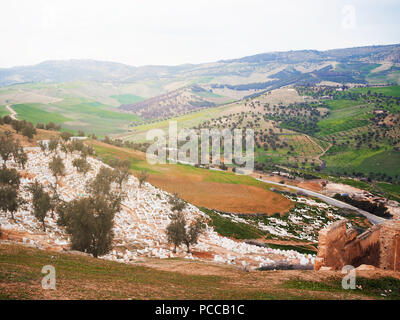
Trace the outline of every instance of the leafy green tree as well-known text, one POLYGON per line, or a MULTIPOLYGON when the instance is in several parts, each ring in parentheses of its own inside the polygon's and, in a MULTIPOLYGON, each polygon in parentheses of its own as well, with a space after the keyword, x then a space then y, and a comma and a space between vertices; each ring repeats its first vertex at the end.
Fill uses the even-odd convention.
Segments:
POLYGON ((187 205, 187 203, 181 199, 179 197, 177 193, 174 193, 169 199, 169 204, 172 206, 171 209, 174 213, 174 211, 181 212, 184 210, 187 205))
POLYGON ((67 208, 74 202, 67 202, 60 199, 59 200, 59 201, 56 207, 55 206, 55 211, 58 214, 57 225, 64 227, 67 227, 69 223, 69 218, 67 208))
POLYGON ((51 190, 52 192, 50 196, 50 202, 51 218, 54 219, 54 213, 59 205, 62 201, 58 192, 57 191, 57 187, 53 185, 50 185, 51 190))
POLYGON ((69 140, 69 139, 74 135, 68 132, 65 131, 60 134, 60 135, 63 141, 68 142, 69 140))
POLYGON ((51 153, 56 152, 57 148, 58 148, 59 142, 57 139, 51 139, 48 143, 48 149, 51 153))
POLYGON ((176 248, 180 246, 184 240, 186 231, 185 228, 185 220, 182 212, 186 205, 184 201, 178 197, 176 193, 170 196, 169 203, 172 206, 171 209, 173 213, 170 215, 171 223, 167 226, 166 231, 168 242, 174 245, 174 253, 176 252, 176 248))
POLYGON ((36 133, 36 130, 32 123, 27 123, 22 130, 22 135, 27 137, 30 141, 36 133))
POLYGON ((69 152, 68 144, 66 143, 62 143, 60 146, 60 150, 66 154, 70 153, 69 152))
POLYGON ((114 174, 111 168, 102 167, 95 178, 87 183, 87 190, 91 193, 89 197, 73 200, 60 209, 60 219, 59 224, 66 224, 67 230, 71 235, 72 248, 81 251, 89 253, 96 257, 106 254, 112 248, 113 230, 112 232, 114 215, 121 210, 121 201, 125 195, 121 192, 113 191, 111 184, 114 179, 114 174))
POLYGON ((95 149, 94 151, 93 147, 84 145, 84 147, 81 152, 81 156, 84 158, 86 158, 88 156, 93 156, 95 153, 95 149))
POLYGON ((74 159, 72 163, 75 168, 76 168, 79 173, 83 173, 85 175, 91 168, 90 164, 89 164, 85 158, 81 157, 81 158, 74 159))
POLYGON ((13 154, 15 162, 17 162, 24 170, 25 168, 25 164, 27 163, 28 159, 28 157, 22 146, 19 145, 18 140, 16 144, 14 144, 14 150, 13 154))
POLYGON ((8 161, 15 150, 15 146, 14 142, 12 138, 12 135, 8 134, 4 136, 1 136, 0 139, 0 155, 3 161, 3 168, 7 167, 6 166, 6 162, 8 161))
POLYGON ((18 209, 24 202, 22 198, 19 195, 20 177, 18 173, 15 169, 8 169, 3 167, 0 171, 0 210, 2 211, 11 213, 12 218, 15 222, 14 214, 18 209))
POLYGON ((29 189, 32 195, 32 200, 33 210, 32 214, 42 223, 43 231, 46 231, 45 220, 47 214, 51 209, 52 207, 51 202, 51 198, 49 194, 50 193, 45 192, 43 186, 37 181, 35 181, 35 183, 29 187, 29 189))
POLYGON ((59 131, 61 129, 61 125, 58 125, 53 122, 48 122, 50 123, 46 124, 46 130, 52 130, 59 131))
POLYGON ((181 212, 178 212, 171 215, 171 221, 167 227, 166 230, 166 234, 168 242, 169 243, 173 244, 174 246, 173 252, 176 253, 176 249, 181 245, 184 240, 185 234, 186 233, 185 226, 185 222, 183 216, 181 212))
POLYGON ((21 132, 25 126, 26 125, 26 121, 12 120, 11 125, 12 127, 16 132, 17 133, 21 132))
POLYGON ((15 142, 13 139, 12 134, 8 134, 0 137, 0 157, 2 158, 3 162, 3 168, 7 167, 6 166, 6 161, 7 161, 13 156, 15 162, 19 164, 24 168, 28 158, 23 148, 19 143, 18 138, 15 142))
POLYGON ((7 115, 3 117, 3 122, 6 124, 10 124, 12 122, 12 118, 8 115, 7 115))
POLYGON ((84 150, 85 146, 83 142, 79 140, 73 140, 70 144, 72 148, 73 152, 74 151, 82 152, 84 150))
POLYGON ((118 183, 119 187, 122 188, 122 184, 128 180, 130 175, 129 169, 125 167, 123 167, 115 169, 114 175, 115 177, 115 182, 118 183))
POLYGON ((113 159, 110 164, 114 169, 114 175, 115 181, 122 189, 122 184, 126 181, 128 180, 130 174, 129 169, 131 165, 130 161, 126 160, 122 161, 118 159, 113 159))
POLYGON ((20 206, 21 202, 21 198, 18 195, 18 190, 11 186, 7 185, 0 185, 0 207, 1 211, 7 212, 11 213, 11 218, 15 221, 14 213, 17 211, 20 206))
POLYGON ((37 143, 41 150, 46 156, 47 154, 47 144, 46 144, 42 141, 38 141, 37 143))
POLYGON ((58 177, 61 177, 65 175, 65 166, 61 157, 57 156, 54 156, 50 162, 49 165, 49 167, 53 175, 56 179, 56 184, 58 184, 58 177))
POLYGON ((203 226, 200 219, 198 219, 188 227, 186 227, 186 220, 185 223, 185 231, 184 235, 183 242, 187 247, 187 251, 189 254, 190 250, 190 245, 194 245, 198 242, 199 236, 200 236, 202 232, 203 226))
POLYGON ((115 177, 112 169, 111 169, 104 166, 102 167, 101 167, 98 173, 95 178, 87 183, 87 189, 91 194, 98 195, 109 195, 111 191, 111 183, 114 181, 115 177))
POLYGON ((112 230, 115 211, 110 207, 105 199, 101 197, 91 198, 87 197, 71 201, 66 208, 66 216, 68 217, 67 232, 71 234, 71 248, 77 250, 91 254, 96 258, 109 252, 112 248, 113 232, 112 230))
POLYGON ((187 206, 187 203, 178 197, 176 193, 170 197, 169 202, 171 205, 171 210, 174 212, 170 215, 171 223, 167 226, 166 231, 168 242, 174 245, 174 253, 176 252, 176 248, 183 243, 186 245, 188 254, 190 251, 190 246, 196 244, 200 235, 202 232, 203 225, 200 219, 196 219, 194 222, 189 225, 183 213, 184 208, 187 206))

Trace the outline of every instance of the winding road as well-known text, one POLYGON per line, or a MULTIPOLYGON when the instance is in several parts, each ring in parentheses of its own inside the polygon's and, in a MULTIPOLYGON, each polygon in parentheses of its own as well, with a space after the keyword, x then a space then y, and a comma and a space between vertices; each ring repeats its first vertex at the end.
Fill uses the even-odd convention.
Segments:
POLYGON ((329 204, 339 208, 348 209, 355 211, 366 217, 372 224, 380 224, 386 221, 386 219, 382 218, 360 209, 338 200, 324 195, 313 191, 298 187, 279 183, 267 180, 264 180, 259 178, 255 178, 255 179, 266 183, 283 187, 303 192, 304 194, 315 197, 329 204))
POLYGON ((10 105, 6 105, 7 110, 11 113, 10 115, 11 119, 16 120, 17 120, 17 113, 12 109, 10 105))

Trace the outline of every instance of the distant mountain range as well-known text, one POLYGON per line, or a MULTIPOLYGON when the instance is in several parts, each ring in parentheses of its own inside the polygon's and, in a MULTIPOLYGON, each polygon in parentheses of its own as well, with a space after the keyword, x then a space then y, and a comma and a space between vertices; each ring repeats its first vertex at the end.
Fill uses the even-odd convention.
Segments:
POLYGON ((317 82, 322 81, 369 83, 376 81, 397 82, 400 66, 400 44, 373 46, 329 50, 325 51, 309 50, 264 53, 237 59, 223 60, 211 63, 197 64, 188 64, 176 66, 149 66, 135 67, 119 63, 89 60, 46 61, 36 65, 0 69, 0 86, 5 86, 24 83, 43 82, 95 81, 100 82, 131 83, 147 80, 190 80, 194 82, 218 86, 226 86, 234 90, 245 90, 252 89, 256 90, 269 89, 293 83, 317 82), (382 67, 376 72, 372 71, 378 67, 382 67))

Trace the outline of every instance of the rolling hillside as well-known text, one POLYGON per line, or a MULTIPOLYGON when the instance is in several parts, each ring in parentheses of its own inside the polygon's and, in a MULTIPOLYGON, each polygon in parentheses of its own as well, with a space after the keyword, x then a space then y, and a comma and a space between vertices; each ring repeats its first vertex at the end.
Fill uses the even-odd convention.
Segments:
POLYGON ((0 69, 0 85, 4 86, 21 83, 34 82, 67 82, 80 80, 87 81, 125 83, 134 83, 138 81, 151 81, 157 83, 190 81, 199 84, 218 84, 234 86, 236 90, 257 89, 272 89, 272 87, 308 81, 332 81, 366 83, 369 72, 384 63, 390 65, 386 69, 376 73, 374 77, 385 75, 386 80, 398 72, 400 45, 375 46, 330 50, 326 51, 308 50, 264 53, 237 59, 225 60, 195 65, 188 64, 176 66, 151 66, 135 67, 117 63, 88 60, 47 61, 37 65, 4 69, 0 69))
POLYGON ((299 299, 399 299, 398 288, 399 284, 398 275, 384 271, 385 278, 376 279, 367 274, 356 279, 362 285, 364 290, 345 290, 340 287, 342 276, 341 272, 287 271, 275 271, 247 272, 226 266, 181 259, 173 259, 153 261, 149 259, 130 265, 83 256, 42 251, 37 249, 0 243, 0 299, 123 299, 136 300, 152 299, 299 299), (42 277, 41 270, 45 264, 55 265, 57 272, 57 290, 42 290, 40 286, 42 277), (392 293, 382 295, 380 295, 390 289, 392 293))
POLYGON ((231 99, 215 94, 211 91, 206 90, 198 86, 192 86, 179 89, 139 102, 132 104, 123 104, 118 108, 121 110, 130 112, 147 119, 156 118, 164 118, 182 114, 196 110, 215 106, 216 104, 225 102, 231 99))

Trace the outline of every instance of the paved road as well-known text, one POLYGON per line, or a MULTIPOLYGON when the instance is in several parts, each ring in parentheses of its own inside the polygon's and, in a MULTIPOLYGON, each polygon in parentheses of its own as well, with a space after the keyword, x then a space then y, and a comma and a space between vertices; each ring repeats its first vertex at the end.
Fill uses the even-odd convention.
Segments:
POLYGON ((366 217, 371 223, 376 224, 380 224, 387 220, 377 216, 350 205, 346 203, 319 193, 298 187, 284 184, 278 183, 272 181, 256 178, 256 180, 270 184, 284 187, 298 191, 300 191, 307 195, 315 197, 329 204, 339 208, 350 209, 355 211, 366 217))

